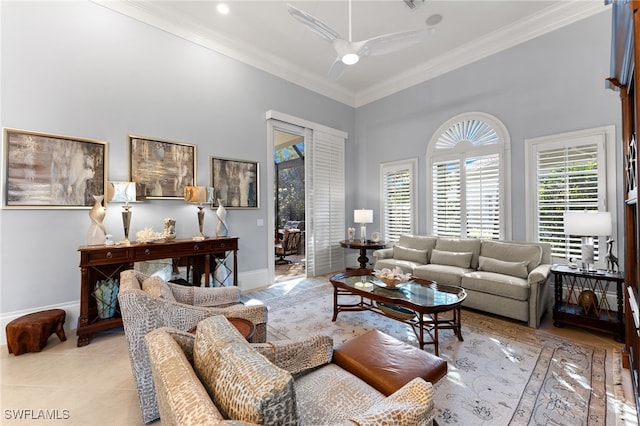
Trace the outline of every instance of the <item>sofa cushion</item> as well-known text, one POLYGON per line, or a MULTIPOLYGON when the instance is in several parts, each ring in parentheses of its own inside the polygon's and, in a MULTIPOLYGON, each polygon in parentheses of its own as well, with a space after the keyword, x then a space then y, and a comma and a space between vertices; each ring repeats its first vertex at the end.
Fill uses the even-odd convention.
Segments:
POLYGON ((377 261, 375 265, 375 269, 380 270, 384 268, 393 269, 396 267, 400 267, 404 273, 408 273, 412 274, 415 268, 419 266, 423 265, 423 263, 419 263, 403 260, 389 258, 387 259, 381 259, 377 261))
POLYGON ((470 266, 473 269, 477 269, 478 265, 478 257, 480 253, 481 245, 481 240, 477 239, 462 239, 442 238, 438 238, 435 249, 442 251, 459 252, 470 252, 473 254, 470 266))
POLYGON ((469 268, 472 260, 473 254, 472 252, 456 252, 444 251, 433 249, 431 255, 431 263, 441 265, 455 266, 463 268, 469 268))
POLYGON ((527 272, 530 272, 540 264, 542 256, 542 249, 539 245, 533 244, 520 244, 489 240, 483 240, 482 243, 480 255, 486 257, 494 258, 499 260, 513 262, 528 261, 527 272))
POLYGON ((465 273, 461 279, 461 286, 467 290, 497 295, 517 300, 525 301, 529 300, 530 287, 526 279, 516 277, 493 272, 479 271, 465 273))
POLYGON ((434 281, 441 284, 448 285, 460 286, 461 281, 463 274, 473 271, 473 269, 454 266, 433 264, 427 264, 415 268, 413 274, 414 277, 434 281))
POLYGON ((157 276, 151 276, 143 280, 141 287, 143 291, 150 295, 154 297, 158 297, 163 298, 169 300, 175 301, 173 294, 167 282, 166 282, 157 276))
POLYGON ((435 248, 438 237, 430 236, 425 236, 409 235, 400 235, 397 245, 410 248, 421 250, 430 250, 435 248))
POLYGON ((428 261, 428 250, 423 250, 415 249, 397 245, 393 247, 393 259, 404 260, 421 264, 426 264, 428 261))
POLYGON ((478 270, 482 271, 493 272, 517 277, 526 279, 528 276, 528 272, 527 268, 529 261, 512 262, 499 260, 489 257, 479 256, 479 265, 478 270))
POLYGON ((293 377, 289 372, 275 366, 253 349, 237 330, 222 316, 213 316, 198 323, 194 346, 194 369, 214 402, 225 418, 261 424, 297 424, 298 418, 293 377))

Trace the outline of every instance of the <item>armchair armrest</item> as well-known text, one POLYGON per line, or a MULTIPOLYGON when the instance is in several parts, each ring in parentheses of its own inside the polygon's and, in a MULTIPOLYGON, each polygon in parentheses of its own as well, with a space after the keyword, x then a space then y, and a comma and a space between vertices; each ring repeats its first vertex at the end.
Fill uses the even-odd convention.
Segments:
POLYGON ((333 339, 328 336, 315 335, 306 338, 295 340, 271 341, 266 343, 256 344, 252 344, 253 348, 264 356, 271 362, 277 366, 286 370, 294 374, 329 363, 331 361, 333 349, 333 339))
POLYGON ((197 306, 221 306, 240 303, 240 291, 238 287, 219 287, 211 288, 207 287, 185 286, 172 283, 168 283, 170 289, 175 299, 179 302, 197 306))
POLYGON ((551 265, 547 264, 540 264, 529 273, 528 278, 528 283, 530 284, 541 283, 546 281, 550 274, 550 269, 551 265))
POLYGON ((433 388, 432 383, 424 381, 422 378, 415 378, 394 393, 383 400, 375 404, 365 412, 350 419, 352 421, 359 425, 388 424, 393 424, 397 423, 417 425, 428 425, 433 419, 434 415, 433 388))
POLYGON ((386 259, 389 258, 393 258, 393 248, 385 248, 383 249, 374 250, 372 254, 376 260, 386 259))

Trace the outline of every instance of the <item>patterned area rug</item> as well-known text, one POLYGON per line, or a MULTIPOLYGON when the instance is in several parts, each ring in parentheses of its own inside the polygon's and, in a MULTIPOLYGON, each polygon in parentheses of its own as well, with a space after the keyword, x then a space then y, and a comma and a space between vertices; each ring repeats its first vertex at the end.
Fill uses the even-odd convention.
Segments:
MULTIPOLYGON (((463 309, 462 318, 464 342, 460 342, 450 330, 440 331, 440 356, 448 361, 448 375, 435 385, 437 420, 440 425, 622 425, 621 413, 624 398, 620 377, 620 354, 605 348, 594 347, 562 339, 549 333, 463 309)), ((296 339, 315 333, 333 336, 335 345, 375 328, 411 344, 417 345, 417 340, 410 326, 371 312, 341 312, 335 322, 331 321, 333 310, 333 287, 327 283, 291 296, 278 297, 264 301, 269 307, 269 339, 296 339)), ((433 353, 433 346, 426 345, 424 349, 433 353)))

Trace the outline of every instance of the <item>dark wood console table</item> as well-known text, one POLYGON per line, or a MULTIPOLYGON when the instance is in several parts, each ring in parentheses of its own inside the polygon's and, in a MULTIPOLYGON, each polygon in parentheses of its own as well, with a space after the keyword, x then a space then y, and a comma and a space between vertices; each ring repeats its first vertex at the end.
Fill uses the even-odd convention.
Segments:
POLYGON ((96 333, 121 326, 122 320, 119 312, 115 308, 115 314, 108 318, 100 318, 98 311, 98 304, 94 293, 96 283, 101 280, 113 280, 119 282, 119 275, 121 271, 134 268, 134 262, 171 258, 187 258, 192 268, 193 285, 200 285, 200 277, 203 272, 206 286, 211 272, 215 271, 217 260, 224 263, 233 253, 233 283, 237 286, 237 259, 238 237, 224 237, 222 238, 207 238, 202 241, 194 241, 190 239, 181 239, 161 242, 111 246, 79 246, 81 275, 80 313, 78 321, 77 334, 78 338, 77 347, 89 345, 90 340, 96 333))
POLYGON ((554 326, 561 327, 565 324, 570 324, 598 330, 613 334, 617 342, 624 342, 624 316, 623 305, 624 299, 623 289, 624 277, 622 273, 600 271, 593 273, 571 268, 561 265, 552 265, 551 270, 555 278, 555 284, 553 314, 554 326), (616 296, 616 311, 612 310, 607 298, 612 282, 615 286, 616 296))

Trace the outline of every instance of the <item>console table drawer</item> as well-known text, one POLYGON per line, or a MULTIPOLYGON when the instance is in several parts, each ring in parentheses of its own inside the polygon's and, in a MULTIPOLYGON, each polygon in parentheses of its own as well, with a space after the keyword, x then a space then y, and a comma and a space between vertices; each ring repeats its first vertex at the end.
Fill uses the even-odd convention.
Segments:
POLYGON ((124 249, 119 249, 115 248, 111 250, 104 250, 88 251, 83 253, 81 265, 84 264, 103 264, 108 263, 108 264, 119 261, 124 262, 128 260, 128 250, 124 249))
POLYGON ((208 242, 209 246, 211 250, 218 250, 222 251, 235 250, 237 249, 237 240, 235 239, 231 239, 227 240, 220 240, 212 241, 208 242))

